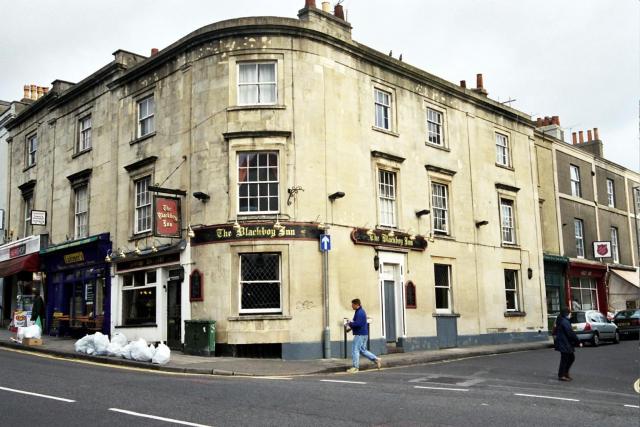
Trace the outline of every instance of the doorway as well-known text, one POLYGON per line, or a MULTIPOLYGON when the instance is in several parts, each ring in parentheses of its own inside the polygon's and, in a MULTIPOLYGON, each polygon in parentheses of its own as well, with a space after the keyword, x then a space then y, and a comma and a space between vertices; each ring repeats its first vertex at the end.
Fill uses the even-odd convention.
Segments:
POLYGON ((182 350, 181 335, 181 288, 182 280, 169 280, 167 283, 167 346, 173 350, 182 350))
POLYGON ((404 254, 379 252, 380 264, 380 278, 382 311, 383 319, 382 324, 383 334, 387 344, 392 346, 398 343, 402 337, 406 336, 405 325, 404 296, 403 288, 404 254))

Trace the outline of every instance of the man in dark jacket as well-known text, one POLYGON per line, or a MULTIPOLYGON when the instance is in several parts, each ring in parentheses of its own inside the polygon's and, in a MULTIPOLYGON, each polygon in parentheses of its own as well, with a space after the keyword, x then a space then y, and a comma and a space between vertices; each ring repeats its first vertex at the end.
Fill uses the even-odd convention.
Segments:
POLYGON ((350 373, 355 373, 359 371, 359 359, 361 354, 376 364, 377 368, 380 369, 381 365, 381 359, 366 349, 366 345, 368 337, 368 325, 366 312, 361 306, 360 300, 356 298, 352 300, 352 307, 355 312, 352 322, 348 322, 348 327, 353 331, 354 337, 352 348, 352 360, 353 366, 346 371, 350 373))
POLYGON ((569 371, 575 359, 574 349, 574 345, 582 346, 577 336, 573 330, 569 319, 570 313, 568 309, 563 308, 556 320, 556 329, 555 350, 561 352, 561 358, 558 373, 558 379, 561 381, 571 381, 572 379, 569 375, 569 371))

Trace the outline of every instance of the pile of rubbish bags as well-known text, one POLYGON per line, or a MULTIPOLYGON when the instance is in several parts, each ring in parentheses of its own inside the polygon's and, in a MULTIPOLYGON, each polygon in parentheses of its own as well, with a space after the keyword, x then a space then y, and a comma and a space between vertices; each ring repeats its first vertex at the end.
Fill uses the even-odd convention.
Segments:
POLYGON ((17 339, 13 340, 21 344, 24 338, 30 338, 41 339, 41 329, 39 325, 35 324, 27 327, 18 327, 17 334, 17 339))
POLYGON ((76 352, 85 353, 89 355, 103 355, 116 357, 120 357, 131 360, 150 362, 157 364, 166 364, 170 359, 170 350, 165 344, 161 343, 155 348, 152 344, 148 344, 142 337, 135 341, 128 342, 126 336, 121 333, 115 333, 110 340, 108 336, 96 331, 96 334, 87 335, 76 342, 75 347, 76 352))

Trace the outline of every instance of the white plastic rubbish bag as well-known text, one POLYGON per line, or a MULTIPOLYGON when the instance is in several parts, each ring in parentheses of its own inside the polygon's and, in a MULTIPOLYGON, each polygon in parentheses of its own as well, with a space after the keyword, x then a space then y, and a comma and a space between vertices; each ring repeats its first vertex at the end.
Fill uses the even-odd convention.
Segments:
POLYGON ((93 336, 93 341, 96 355, 107 355, 107 349, 110 343, 109 341, 109 337, 97 331, 93 336))
POLYGON ((112 343, 118 344, 120 347, 124 347, 128 342, 126 336, 123 334, 118 332, 112 335, 111 342, 112 343))
POLYGON ((165 344, 161 343, 160 343, 157 347, 154 355, 152 359, 152 363, 159 364, 165 364, 169 362, 170 358, 170 349, 165 344))
POLYGON ((17 336, 17 340, 20 342, 22 342, 23 339, 25 334, 25 327, 18 327, 17 336))
POLYGON ((40 339, 41 337, 41 331, 39 326, 35 324, 24 328, 24 338, 33 338, 40 339))
POLYGON ((139 361, 145 361, 147 362, 152 360, 153 354, 147 345, 146 341, 142 338, 139 338, 137 341, 130 343, 131 347, 131 359, 139 361))
POLYGON ((85 335, 84 337, 75 342, 75 351, 81 353, 92 354, 95 350, 93 343, 93 335, 85 335))
POLYGON ((112 340, 109 344, 106 349, 106 353, 108 356, 121 357, 122 351, 123 346, 119 345, 119 343, 115 342, 112 340))
POLYGON ((133 342, 127 344, 123 347, 122 348, 120 352, 120 356, 126 359, 132 359, 131 352, 131 350, 133 342))

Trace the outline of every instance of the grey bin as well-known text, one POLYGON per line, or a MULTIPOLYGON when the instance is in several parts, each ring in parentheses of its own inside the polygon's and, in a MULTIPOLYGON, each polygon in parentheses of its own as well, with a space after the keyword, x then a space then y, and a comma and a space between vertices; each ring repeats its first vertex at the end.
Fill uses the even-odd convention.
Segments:
POLYGON ((186 354, 204 356, 215 356, 215 320, 185 320, 185 330, 184 353, 186 354))

